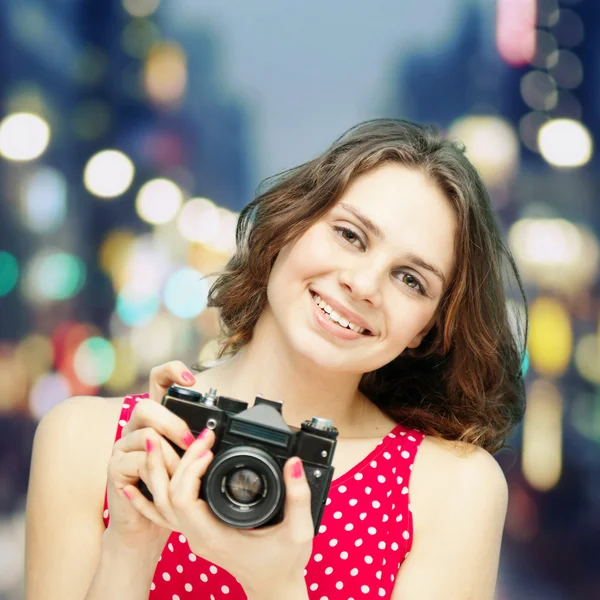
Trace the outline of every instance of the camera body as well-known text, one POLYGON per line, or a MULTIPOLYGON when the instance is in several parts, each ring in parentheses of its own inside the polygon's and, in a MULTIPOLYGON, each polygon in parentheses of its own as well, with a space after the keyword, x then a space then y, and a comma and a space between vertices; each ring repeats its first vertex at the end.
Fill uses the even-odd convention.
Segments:
MULTIPOLYGON (((283 477, 283 466, 290 457, 297 456, 302 460, 304 470, 311 492, 311 509, 315 535, 317 535, 334 471, 332 464, 338 432, 329 420, 316 417, 302 423, 300 428, 288 426, 282 416, 282 403, 257 395, 252 409, 244 402, 217 394, 213 388, 206 395, 172 385, 162 399, 162 404, 185 421, 194 435, 207 428, 214 432, 215 440, 212 450, 214 457, 202 479, 200 496, 208 505, 215 516, 230 526, 251 529, 280 523, 284 516, 285 488, 283 477)), ((148 499, 152 499, 151 493, 141 480, 138 487, 148 499)), ((183 455, 184 451, 172 443, 178 454, 183 455)))

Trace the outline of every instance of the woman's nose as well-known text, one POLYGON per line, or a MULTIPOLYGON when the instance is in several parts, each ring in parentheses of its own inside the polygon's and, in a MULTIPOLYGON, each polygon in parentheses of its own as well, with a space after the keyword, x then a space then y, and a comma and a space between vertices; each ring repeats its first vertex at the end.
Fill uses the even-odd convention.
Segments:
POLYGON ((339 279, 340 284, 355 301, 366 301, 376 308, 381 306, 382 298, 382 279, 381 270, 373 265, 365 265, 362 269, 353 268, 348 268, 340 272, 339 279))

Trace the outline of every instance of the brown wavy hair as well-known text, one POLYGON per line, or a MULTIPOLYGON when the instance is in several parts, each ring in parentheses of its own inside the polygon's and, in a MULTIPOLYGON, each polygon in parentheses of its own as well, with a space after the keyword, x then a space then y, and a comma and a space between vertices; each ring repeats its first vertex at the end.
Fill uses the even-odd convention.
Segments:
POLYGON ((527 309, 519 336, 507 308, 505 268, 512 272, 525 307, 525 294, 515 263, 496 222, 487 191, 478 173, 465 156, 463 146, 444 138, 436 128, 400 120, 378 119, 357 125, 344 134, 325 152, 311 161, 265 180, 259 189, 257 197, 241 211, 236 232, 237 250, 209 290, 209 306, 219 308, 222 337, 219 357, 234 354, 251 340, 254 327, 267 301, 266 290, 271 268, 280 250, 301 235, 332 208, 355 178, 385 163, 396 163, 420 172, 443 192, 456 212, 458 223, 455 245, 456 273, 442 297, 436 313, 435 324, 417 349, 408 349, 387 365, 363 375, 359 390, 397 422, 436 437, 467 442, 494 452, 503 447, 514 426, 522 420, 525 407, 525 391, 521 369, 527 330, 527 309))

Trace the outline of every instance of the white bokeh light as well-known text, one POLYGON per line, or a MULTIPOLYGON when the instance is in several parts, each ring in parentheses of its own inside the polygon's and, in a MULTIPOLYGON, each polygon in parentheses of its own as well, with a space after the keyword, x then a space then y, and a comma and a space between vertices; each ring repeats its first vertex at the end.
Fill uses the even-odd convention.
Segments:
POLYGON ((38 158, 47 148, 50 138, 50 128, 47 122, 39 116, 31 113, 15 113, 6 117, 0 124, 0 154, 9 160, 20 161, 29 161, 38 158))
POLYGON ((555 119, 547 122, 540 129, 538 135, 538 144, 541 155, 549 164, 559 167, 578 167, 587 163, 591 158, 593 150, 593 143, 591 135, 587 128, 580 122, 570 119, 555 119))
POLYGON ((498 117, 481 115, 464 117, 454 122, 450 127, 449 135, 462 141, 466 147, 466 155, 477 169, 486 183, 492 185, 503 183, 515 170, 519 155, 519 144, 516 131, 508 122, 498 117))
POLYGON ((179 214, 177 221, 177 225, 181 234, 187 241, 201 243, 209 243, 214 239, 219 237, 220 227, 220 217, 219 212, 215 204, 211 201, 205 198, 192 198, 184 204, 179 214))
POLYGON ((135 170, 132 161, 122 152, 115 150, 104 150, 92 156, 85 166, 84 173, 84 183, 87 189, 93 194, 102 198, 114 198, 124 193, 129 187, 133 180, 135 170))
POLYGON ((600 259, 600 250, 597 238, 593 232, 581 225, 570 222, 564 219, 521 219, 511 226, 508 236, 509 244, 521 273, 526 280, 533 281, 539 286, 569 295, 576 295, 592 284, 597 275, 600 259))
POLYGON ((136 210, 141 219, 152 224, 163 224, 168 222, 175 218, 181 207, 183 200, 183 194, 180 188, 173 182, 167 179, 160 178, 149 181, 139 190, 136 200, 136 210))

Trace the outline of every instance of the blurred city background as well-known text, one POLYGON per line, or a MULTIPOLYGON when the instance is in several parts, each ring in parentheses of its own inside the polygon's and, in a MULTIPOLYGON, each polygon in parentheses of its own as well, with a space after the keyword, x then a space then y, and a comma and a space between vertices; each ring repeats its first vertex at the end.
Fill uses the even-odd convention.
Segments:
MULTIPOLYGON (((530 332, 527 361, 528 408, 525 421, 510 441, 514 450, 497 454, 509 482, 510 492, 497 599, 600 599, 600 331, 598 157, 594 144, 600 138, 600 3, 596 0, 474 0, 249 2, 221 0, 1 0, 0 7, 0 600, 23 600, 24 509, 32 440, 37 421, 55 404, 72 395, 118 395, 145 390, 150 367, 177 358, 189 364, 214 354, 217 320, 212 309, 206 310, 207 274, 223 265, 232 251, 236 218, 263 178, 315 157, 349 126, 374 117, 390 116, 436 124, 466 144, 468 156, 482 173, 523 276, 530 305, 530 332)), ((510 299, 511 314, 518 320, 524 307, 510 299)))

